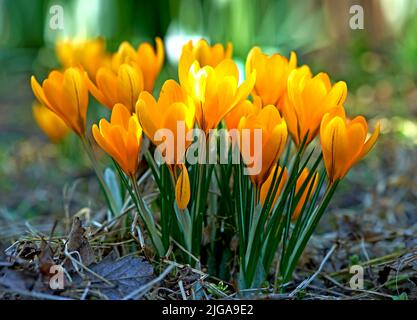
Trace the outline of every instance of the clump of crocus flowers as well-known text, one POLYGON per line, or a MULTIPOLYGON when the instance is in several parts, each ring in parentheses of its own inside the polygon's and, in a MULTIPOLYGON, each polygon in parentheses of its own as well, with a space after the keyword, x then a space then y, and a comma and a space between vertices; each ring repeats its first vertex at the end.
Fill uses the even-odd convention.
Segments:
MULTIPOLYGON (((64 68, 60 71, 54 69, 41 84, 32 76, 31 85, 38 102, 33 108, 35 119, 51 140, 58 143, 71 130, 80 137, 95 169, 113 218, 121 212, 114 202, 115 197, 104 178, 92 146, 94 142, 113 160, 112 170, 117 172, 135 212, 131 230, 132 236, 143 246, 141 227, 145 227, 156 256, 162 258, 174 253, 177 259, 199 267, 205 229, 210 231, 210 259, 218 259, 225 242, 238 235, 238 283, 241 288, 260 286, 259 279, 265 279, 275 261, 283 284, 290 279, 308 240, 325 210, 339 182, 372 148, 379 136, 380 126, 368 137, 368 124, 364 117, 347 118, 344 106, 347 94, 347 85, 344 81, 334 82, 323 72, 314 75, 307 65, 297 66, 297 56, 293 51, 288 58, 277 53, 269 56, 256 46, 248 53, 245 78, 240 74, 232 56, 232 44, 210 44, 205 40, 185 43, 178 65, 179 82, 167 78, 160 90, 154 90, 156 80, 163 66, 164 50, 162 39, 156 38, 156 47, 149 43, 142 43, 137 48, 124 41, 115 53, 107 53, 102 39, 77 43, 66 41, 57 43, 57 54, 64 68), (211 134, 213 130, 224 129, 231 134, 226 139, 230 157, 227 164, 191 163, 187 156, 192 152, 202 153, 206 161, 212 149, 202 144, 193 149, 194 140, 189 137, 197 128, 201 135, 193 138, 221 141, 224 137, 211 134), (110 110, 110 121, 103 119, 87 129, 87 109, 89 105, 89 93, 103 106, 110 110), (141 164, 150 171, 158 194, 153 203, 146 202, 140 183, 142 178, 141 164), (151 153, 159 153, 167 162, 159 163, 151 153), (172 144, 166 136, 161 136, 161 129, 172 133, 172 144), (232 162, 232 152, 237 152, 240 163, 232 162), (255 172, 245 171, 256 164, 261 168, 255 172), (224 218, 232 226, 224 229, 224 218), (317 152, 315 145, 320 145, 321 152, 317 152), (276 261, 277 249, 281 253, 276 261)), ((209 271, 215 274, 220 271, 215 268, 209 271)))

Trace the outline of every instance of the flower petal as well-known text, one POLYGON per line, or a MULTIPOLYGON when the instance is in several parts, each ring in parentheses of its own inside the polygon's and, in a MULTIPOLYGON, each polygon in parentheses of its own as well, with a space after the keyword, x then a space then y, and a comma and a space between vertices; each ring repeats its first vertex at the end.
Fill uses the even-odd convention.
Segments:
POLYGON ((188 173, 187 169, 184 164, 181 167, 181 172, 177 180, 175 190, 175 194, 176 200, 178 207, 180 210, 184 210, 187 206, 190 200, 190 182, 188 173))

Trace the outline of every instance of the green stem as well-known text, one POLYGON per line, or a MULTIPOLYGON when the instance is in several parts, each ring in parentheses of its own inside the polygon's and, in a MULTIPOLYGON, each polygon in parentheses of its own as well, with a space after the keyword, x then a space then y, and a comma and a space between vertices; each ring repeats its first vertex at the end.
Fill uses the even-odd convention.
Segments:
POLYGON ((300 234, 299 240, 294 247, 288 259, 285 269, 281 270, 282 274, 283 282, 281 283, 285 284, 290 279, 299 259, 305 248, 312 234, 316 228, 332 197, 337 187, 339 180, 328 186, 325 194, 319 207, 316 208, 311 216, 308 221, 306 226, 300 234))
POLYGON ((131 183, 133 187, 137 202, 140 212, 145 212, 145 210, 143 202, 141 201, 141 197, 137 182, 135 177, 134 176, 130 176, 131 183))
POLYGON ((114 217, 117 213, 118 214, 113 196, 106 183, 105 182, 103 174, 101 170, 100 169, 99 164, 96 158, 91 145, 87 137, 81 137, 81 140, 84 148, 90 160, 94 170, 100 186, 105 197, 107 203, 110 210, 114 217))
POLYGON ((205 171, 204 164, 198 164, 197 183, 197 191, 195 201, 195 207, 193 211, 192 220, 193 243, 192 254, 198 257, 200 251, 202 232, 202 226, 198 225, 203 223, 203 219, 200 217, 203 215, 202 208, 202 204, 205 199, 203 194, 203 190, 205 178, 205 171))
POLYGON ((260 200, 260 186, 256 186, 258 185, 254 186, 254 207, 255 207, 259 204, 260 200))
POLYGON ((140 194, 139 188, 135 177, 130 175, 131 184, 133 185, 134 195, 131 195, 133 200, 142 219, 148 231, 155 248, 157 252, 159 257, 163 257, 166 251, 164 247, 161 239, 158 234, 158 232, 152 215, 148 208, 146 207, 140 194))
POLYGON ((198 164, 197 186, 196 202, 195 213, 197 215, 198 215, 200 210, 200 206, 202 191, 203 186, 202 179, 204 171, 204 164, 198 164))

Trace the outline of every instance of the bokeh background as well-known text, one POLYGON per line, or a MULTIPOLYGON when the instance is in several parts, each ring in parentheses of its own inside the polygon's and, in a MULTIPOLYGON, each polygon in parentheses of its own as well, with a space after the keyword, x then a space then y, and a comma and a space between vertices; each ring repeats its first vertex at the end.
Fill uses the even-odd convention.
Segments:
MULTIPOLYGON (((92 172, 75 136, 69 136, 59 145, 51 144, 37 126, 32 116, 31 105, 34 99, 29 82, 31 73, 43 80, 51 68, 59 67, 54 51, 54 42, 61 37, 104 37, 110 51, 115 50, 122 40, 129 40, 135 45, 159 36, 165 41, 166 62, 155 89, 157 93, 162 82, 168 78, 177 78, 176 65, 183 43, 189 39, 208 38, 212 43, 232 41, 234 48, 233 56, 243 71, 246 55, 252 46, 258 45, 268 53, 277 52, 286 55, 293 49, 297 52, 300 64, 309 64, 315 73, 322 71, 328 72, 333 80, 344 80, 348 83, 349 91, 346 107, 350 115, 364 114, 370 120, 371 126, 378 120, 382 122, 382 135, 373 152, 351 172, 341 185, 321 229, 342 239, 374 238, 393 239, 406 232, 409 236, 398 241, 376 242, 371 255, 385 254, 394 248, 409 246, 409 241, 414 241, 417 222, 417 151, 417 2, 413 0, 310 0, 306 1, 196 0, 148 1, 118 0, 93 0, 55 1, 0 0, 0 237, 11 237, 25 231, 31 224, 41 231, 51 230, 52 217, 59 219, 87 207, 92 213, 102 207, 103 202, 92 172), (64 30, 52 30, 49 26, 51 6, 59 4, 64 8, 64 30), (364 29, 351 30, 349 9, 356 3, 364 8, 364 29)), ((107 113, 104 108, 93 105, 89 111, 90 122, 107 113)))

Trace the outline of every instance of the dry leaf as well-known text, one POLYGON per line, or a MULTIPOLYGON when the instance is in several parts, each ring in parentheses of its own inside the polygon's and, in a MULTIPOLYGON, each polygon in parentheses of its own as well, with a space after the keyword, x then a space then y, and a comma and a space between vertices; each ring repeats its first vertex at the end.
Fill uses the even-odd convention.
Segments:
POLYGON ((73 221, 72 227, 70 232, 68 241, 67 246, 69 252, 78 251, 82 259, 82 263, 86 266, 88 266, 95 262, 95 257, 93 249, 92 249, 86 236, 85 235, 85 230, 82 226, 81 220, 76 216, 73 221))

